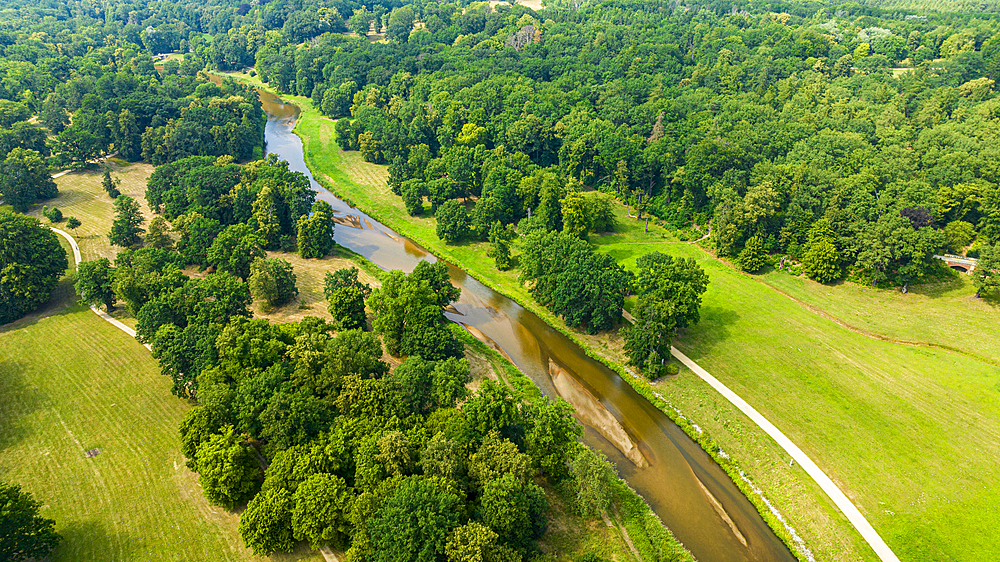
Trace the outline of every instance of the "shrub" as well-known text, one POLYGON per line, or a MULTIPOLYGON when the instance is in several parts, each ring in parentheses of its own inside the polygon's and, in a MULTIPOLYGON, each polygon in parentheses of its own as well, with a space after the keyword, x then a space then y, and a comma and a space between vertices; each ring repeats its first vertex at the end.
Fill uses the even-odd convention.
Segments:
POLYGON ((59 208, 55 207, 50 208, 46 206, 43 206, 42 214, 52 223, 57 223, 63 221, 63 214, 59 208))
POLYGON ((81 225, 81 221, 75 217, 69 217, 66 222, 66 226, 71 229, 75 229, 81 225))

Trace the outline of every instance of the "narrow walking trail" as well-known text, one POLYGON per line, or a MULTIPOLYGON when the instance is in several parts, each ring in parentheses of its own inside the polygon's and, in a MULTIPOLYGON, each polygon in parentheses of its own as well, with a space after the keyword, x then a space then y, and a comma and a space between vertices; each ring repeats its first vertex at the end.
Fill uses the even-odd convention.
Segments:
POLYGON ((721 382, 676 348, 672 347, 671 354, 734 405, 762 429, 798 463, 835 503, 883 562, 900 562, 897 557, 858 509, 830 478, 796 445, 788 437, 743 399, 721 382))
MULTIPOLYGON (((136 331, 95 306, 91 304, 90 309, 101 318, 113 325, 133 338, 136 336, 136 331)), ((68 233, 60 229, 50 226, 52 231, 66 239, 73 251, 76 267, 78 268, 82 258, 79 247, 75 239, 68 233)), ((151 351, 151 344, 144 344, 145 347, 151 351)))
MULTIPOLYGON (((796 445, 775 426, 754 408, 738 395, 675 347, 671 347, 671 354, 734 405, 766 433, 794 459, 834 502, 855 528, 871 547, 883 562, 900 562, 897 557, 858 509, 830 478, 796 445)), ((622 317, 634 324, 635 320, 631 314, 623 310, 622 317)))

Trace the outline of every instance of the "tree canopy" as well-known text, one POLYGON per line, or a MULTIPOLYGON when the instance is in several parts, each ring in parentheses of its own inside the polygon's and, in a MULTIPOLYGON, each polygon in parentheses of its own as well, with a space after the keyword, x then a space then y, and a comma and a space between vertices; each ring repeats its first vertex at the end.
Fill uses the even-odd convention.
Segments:
POLYGON ((47 300, 68 266, 67 254, 60 244, 56 234, 41 225, 38 220, 16 213, 0 210, 0 324, 11 322, 34 310, 47 300))

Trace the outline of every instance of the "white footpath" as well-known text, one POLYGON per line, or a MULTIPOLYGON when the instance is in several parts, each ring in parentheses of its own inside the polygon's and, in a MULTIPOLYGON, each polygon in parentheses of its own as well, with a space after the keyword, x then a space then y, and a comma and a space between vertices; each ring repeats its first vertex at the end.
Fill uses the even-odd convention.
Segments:
POLYGON ((839 488, 804 452, 768 420, 739 396, 713 376, 677 349, 672 347, 671 354, 721 394, 762 429, 798 463, 835 503, 883 562, 900 562, 897 557, 874 529, 864 516, 839 488))

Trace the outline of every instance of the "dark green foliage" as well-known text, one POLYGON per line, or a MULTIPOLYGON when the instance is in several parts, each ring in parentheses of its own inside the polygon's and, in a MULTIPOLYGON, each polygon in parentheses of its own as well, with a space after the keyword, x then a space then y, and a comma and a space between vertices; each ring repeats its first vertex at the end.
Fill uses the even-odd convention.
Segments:
POLYGON ((993 292, 1000 288, 1000 244, 996 245, 981 248, 979 261, 976 268, 972 273, 973 277, 973 281, 977 289, 976 297, 981 296, 984 291, 988 293, 993 292))
POLYGON ((0 163, 0 193, 5 203, 11 205, 16 211, 26 212, 37 199, 49 199, 55 197, 58 193, 55 183, 51 177, 47 166, 38 151, 20 148, 14 148, 7 153, 5 160, 0 163))
POLYGON ((357 150, 357 134, 354 129, 350 120, 345 117, 337 120, 335 127, 337 144, 344 150, 357 150))
POLYGON ((763 247, 763 242, 759 236, 754 236, 749 239, 744 248, 738 255, 737 260, 740 267, 745 271, 753 273, 759 272, 766 263, 767 254, 763 247))
POLYGON ((108 313, 114 309, 115 297, 113 286, 115 272, 107 258, 100 258, 96 260, 82 262, 78 264, 75 288, 82 304, 89 305, 97 305, 104 304, 108 313))
POLYGON ((197 470, 196 454, 199 446, 207 441, 223 427, 210 410, 204 407, 199 406, 189 410, 181 422, 179 429, 182 453, 186 456, 186 466, 193 471, 197 470))
POLYGON ((513 225, 504 226, 498 221, 493 223, 489 230, 489 236, 490 248, 488 251, 488 256, 494 259, 497 269, 502 271, 510 269, 513 264, 510 252, 511 243, 515 239, 516 235, 513 225))
POLYGON ((643 370, 649 379, 655 379, 667 373, 672 339, 678 328, 684 328, 699 321, 701 298, 708 286, 708 277, 693 259, 675 258, 656 252, 644 255, 637 260, 636 290, 639 296, 634 313, 635 324, 622 330, 625 351, 629 358, 629 363, 643 370))
POLYGON ((216 267, 217 271, 224 271, 245 280, 250 276, 251 266, 256 260, 264 258, 266 254, 263 247, 263 241, 260 237, 249 225, 243 224, 229 226, 222 230, 212 243, 206 253, 207 265, 216 267))
POLYGON ((500 437, 519 445, 524 443, 527 422, 522 411, 508 389, 497 384, 490 380, 485 380, 477 393, 468 400, 462 407, 462 412, 466 419, 466 426, 473 440, 482 440, 494 430, 498 432, 500 437))
POLYGON ((47 95, 42 105, 42 109, 39 117, 43 125, 54 135, 58 135, 70 122, 69 117, 65 109, 65 100, 55 93, 47 95))
POLYGON ((116 270, 114 288, 117 298, 127 303, 130 314, 138 316, 140 310, 149 300, 169 292, 184 285, 188 278, 179 271, 184 264, 183 258, 177 254, 160 248, 146 247, 138 249, 125 249, 118 253, 115 260, 116 270))
POLYGON ((34 499, 30 493, 21 491, 21 486, 0 482, 0 558, 12 562, 43 559, 57 546, 61 539, 54 529, 55 521, 40 516, 41 502, 34 499))
POLYGON ((537 548, 533 542, 544 534, 546 527, 546 517, 547 502, 543 490, 533 482, 521 480, 508 473, 485 484, 482 497, 480 511, 483 522, 496 532, 504 543, 521 552, 531 552, 537 548))
POLYGON ((421 179, 410 179, 403 182, 401 189, 401 193, 407 212, 412 216, 417 216, 422 214, 424 209, 423 204, 423 198, 429 194, 427 184, 421 179))
POLYGON ((400 412, 427 415, 436 409, 453 407, 457 402, 468 394, 465 384, 471 381, 468 360, 450 357, 442 361, 433 362, 424 360, 419 356, 414 355, 409 357, 392 372, 391 376, 386 379, 386 392, 397 405, 400 412))
POLYGON ((260 302, 263 310, 268 311, 291 301, 298 293, 295 275, 292 270, 292 265, 285 260, 274 258, 263 259, 259 257, 252 263, 247 281, 251 295, 260 302))
POLYGON ((443 557, 448 536, 459 523, 457 511, 461 500, 452 494, 441 490, 431 481, 418 477, 406 478, 366 525, 372 548, 372 560, 379 562, 435 562, 443 557))
POLYGON ((169 250, 173 248, 173 241, 167 232, 170 228, 165 219, 161 216, 156 216, 150 223, 148 232, 145 238, 145 246, 154 248, 169 250))
POLYGON ((80 220, 75 217, 68 217, 67 220, 67 227, 71 229, 74 229, 78 227, 82 224, 80 220))
POLYGON ((425 358, 434 360, 461 355, 462 345, 443 324, 444 319, 441 308, 442 293, 434 290, 429 280, 408 277, 399 271, 393 271, 384 277, 382 287, 374 291, 368 302, 377 316, 373 324, 374 331, 381 335, 389 353, 396 356, 418 354, 425 358))
POLYGON ((387 24, 387 28, 386 37, 402 42, 407 41, 411 31, 416 15, 412 7, 407 5, 393 10, 387 24))
POLYGON ((105 168, 102 179, 102 186, 112 200, 117 199, 121 194, 118 188, 120 184, 120 178, 112 178, 110 168, 105 168))
POLYGON ((435 212, 436 226, 436 232, 438 237, 446 242, 452 243, 460 241, 470 234, 470 222, 468 213, 466 207, 462 204, 455 200, 449 199, 439 206, 435 212))
POLYGON ((42 215, 46 217, 51 223, 57 223, 63 221, 63 215, 61 211, 56 207, 50 208, 46 206, 43 206, 42 215))
POLYGON ((182 257, 185 265, 206 265, 208 260, 207 255, 209 249, 215 239, 223 229, 222 225, 216 220, 208 218, 196 213, 192 213, 174 221, 174 227, 180 234, 180 239, 177 244, 177 250, 182 257))
POLYGON ((58 241, 57 235, 41 225, 38 220, 0 209, 0 324, 11 322, 32 311, 46 301, 68 266, 67 254, 58 241))
POLYGON ((526 451, 530 456, 535 467, 547 475, 551 482, 556 483, 567 475, 567 462, 573 453, 582 434, 581 428, 573 416, 574 409, 569 403, 559 397, 553 400, 538 401, 527 409, 526 418, 531 419, 531 426, 526 436, 526 451))
POLYGON ((451 282, 448 263, 441 261, 431 262, 423 259, 415 267, 408 277, 416 282, 426 281, 436 296, 438 306, 444 307, 460 298, 461 290, 455 287, 451 282))
POLYGON ((333 208, 324 201, 318 201, 313 206, 311 216, 301 216, 298 220, 298 229, 297 242, 299 254, 304 258, 320 258, 325 256, 335 247, 334 234, 335 224, 333 220, 333 208))
POLYGON ((137 202, 133 199, 124 195, 119 195, 114 202, 115 217, 108 237, 112 245, 127 247, 138 245, 141 241, 140 234, 145 231, 141 226, 145 219, 142 215, 137 202))
POLYGON ((522 280, 531 282, 530 292, 538 302, 549 307, 557 314, 563 316, 568 326, 586 325, 590 332, 609 329, 617 322, 631 281, 631 275, 619 266, 611 256, 595 252, 585 241, 562 232, 547 232, 539 230, 531 233, 524 238, 521 258, 522 280))
POLYGON ((371 288, 357 279, 358 272, 357 268, 352 267, 326 273, 324 281, 324 293, 329 304, 329 310, 334 319, 334 323, 342 329, 367 329, 367 324, 365 308, 365 299, 371 294, 371 288))

